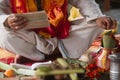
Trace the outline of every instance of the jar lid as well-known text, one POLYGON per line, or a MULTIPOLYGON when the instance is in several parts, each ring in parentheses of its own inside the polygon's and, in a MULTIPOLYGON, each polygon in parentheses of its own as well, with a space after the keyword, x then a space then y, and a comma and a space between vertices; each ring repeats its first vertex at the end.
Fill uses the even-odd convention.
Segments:
POLYGON ((120 60, 120 53, 115 53, 108 56, 108 58, 112 60, 116 60, 114 59, 120 60))

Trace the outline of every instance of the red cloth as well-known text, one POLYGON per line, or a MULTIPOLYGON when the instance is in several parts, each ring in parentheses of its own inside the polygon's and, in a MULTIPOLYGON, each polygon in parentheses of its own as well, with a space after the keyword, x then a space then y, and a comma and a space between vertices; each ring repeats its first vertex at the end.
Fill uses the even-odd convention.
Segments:
POLYGON ((0 62, 2 62, 7 64, 14 63, 14 61, 15 57, 9 57, 7 58, 2 58, 1 57, 0 62))

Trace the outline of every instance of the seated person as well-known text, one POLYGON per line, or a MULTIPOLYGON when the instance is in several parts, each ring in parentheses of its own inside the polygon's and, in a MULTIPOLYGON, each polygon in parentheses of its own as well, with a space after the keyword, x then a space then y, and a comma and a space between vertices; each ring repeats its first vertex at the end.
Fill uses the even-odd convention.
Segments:
POLYGON ((98 5, 95 1, 96 0, 0 0, 0 20, 1 18, 0 25, 0 47, 7 50, 12 52, 20 56, 36 61, 41 61, 45 60, 45 56, 48 55, 48 56, 52 54, 56 48, 57 46, 61 53, 64 58, 73 58, 77 59, 81 57, 81 56, 90 46, 94 39, 102 33, 104 29, 112 29, 116 27, 116 22, 113 18, 103 15, 98 5), (41 10, 45 10, 47 14, 49 19, 48 19, 51 25, 49 27, 45 28, 26 30, 23 29, 27 23, 28 22, 26 18, 25 17, 19 16, 14 15, 14 14, 21 13, 25 13, 39 11, 41 10), (77 21, 72 21, 72 23, 68 20, 68 16, 67 9, 69 4, 73 5, 74 6, 80 10, 80 12, 84 18, 82 20, 78 19, 77 21))

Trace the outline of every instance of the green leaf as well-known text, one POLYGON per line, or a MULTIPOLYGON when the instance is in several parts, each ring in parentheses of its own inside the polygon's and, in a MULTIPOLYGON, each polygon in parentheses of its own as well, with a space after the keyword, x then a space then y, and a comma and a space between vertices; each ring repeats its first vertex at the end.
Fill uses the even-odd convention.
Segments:
POLYGON ((103 47, 109 49, 115 48, 115 40, 108 35, 103 35, 103 47))
POLYGON ((2 62, 0 62, 0 68, 4 70, 12 69, 12 70, 16 71, 16 69, 9 65, 2 62))
POLYGON ((12 69, 13 70, 18 74, 27 75, 35 75, 35 71, 28 69, 24 69, 20 68, 18 69, 14 68, 11 66, 7 64, 0 62, 0 68, 4 70, 12 69))
POLYGON ((19 69, 15 72, 17 72, 17 74, 25 75, 29 75, 27 76, 31 75, 31 76, 35 75, 35 71, 34 70, 26 69, 19 69))

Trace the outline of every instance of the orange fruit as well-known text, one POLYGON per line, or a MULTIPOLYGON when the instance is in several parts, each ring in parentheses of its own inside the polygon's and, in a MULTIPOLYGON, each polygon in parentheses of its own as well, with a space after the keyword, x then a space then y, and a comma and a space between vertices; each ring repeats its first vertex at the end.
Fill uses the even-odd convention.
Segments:
POLYGON ((14 70, 10 69, 8 71, 7 69, 4 73, 5 76, 8 77, 14 77, 16 75, 14 70))

